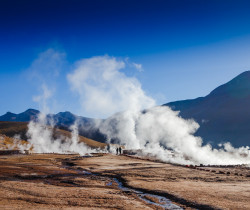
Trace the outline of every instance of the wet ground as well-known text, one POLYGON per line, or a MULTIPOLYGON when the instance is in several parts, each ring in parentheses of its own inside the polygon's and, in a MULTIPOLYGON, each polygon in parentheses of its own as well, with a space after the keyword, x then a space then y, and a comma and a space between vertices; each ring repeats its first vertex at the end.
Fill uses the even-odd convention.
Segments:
POLYGON ((82 157, 75 155, 43 154, 33 154, 31 155, 18 155, 0 156, 0 209, 84 209, 99 209, 103 208, 116 209, 218 209, 250 209, 250 169, 243 167, 199 167, 193 168, 162 163, 125 156, 119 156, 107 154, 95 154, 91 157, 82 157))

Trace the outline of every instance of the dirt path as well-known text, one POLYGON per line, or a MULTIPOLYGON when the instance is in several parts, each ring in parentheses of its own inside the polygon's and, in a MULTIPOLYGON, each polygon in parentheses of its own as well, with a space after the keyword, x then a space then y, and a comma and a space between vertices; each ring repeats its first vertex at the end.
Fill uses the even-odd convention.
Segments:
POLYGON ((146 200, 141 199, 140 196, 132 191, 121 189, 118 183, 123 183, 122 187, 126 187, 139 190, 143 192, 159 195, 170 198, 174 204, 190 209, 194 208, 205 209, 203 208, 242 209, 250 209, 249 196, 250 198, 250 185, 249 170, 240 168, 205 168, 193 169, 124 156, 108 155, 97 154, 92 157, 81 157, 74 155, 38 154, 31 155, 22 155, 0 156, 0 209, 83 209, 100 209, 104 208, 113 209, 161 209, 161 207, 153 204, 155 202, 159 202, 157 198, 150 195, 146 196, 146 200), (116 177, 118 182, 114 181, 116 177), (152 203, 148 202, 150 199, 152 203))

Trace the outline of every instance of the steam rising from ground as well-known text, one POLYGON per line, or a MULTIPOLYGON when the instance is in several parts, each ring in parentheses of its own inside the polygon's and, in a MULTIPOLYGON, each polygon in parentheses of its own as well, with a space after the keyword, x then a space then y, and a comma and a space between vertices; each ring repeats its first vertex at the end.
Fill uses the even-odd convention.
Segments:
POLYGON ((78 153, 81 155, 88 153, 96 152, 96 150, 90 149, 85 143, 79 142, 78 125, 77 121, 70 127, 71 131, 71 137, 61 136, 63 135, 57 136, 54 135, 55 127, 54 129, 55 123, 51 118, 48 118, 48 113, 49 109, 47 105, 47 101, 52 95, 51 90, 50 92, 46 85, 42 85, 43 91, 44 92, 40 95, 33 98, 41 105, 43 111, 37 116, 39 117, 35 121, 31 121, 28 125, 28 129, 27 136, 29 137, 28 141, 29 143, 26 147, 21 149, 32 149, 33 152, 38 153, 78 153))
POLYGON ((95 150, 91 150, 88 146, 83 143, 79 143, 78 126, 76 121, 75 124, 71 126, 71 138, 66 137, 64 136, 54 137, 53 135, 53 131, 54 127, 52 123, 48 121, 47 116, 44 114, 40 114, 39 117, 38 122, 31 121, 28 126, 28 136, 30 137, 28 141, 29 141, 30 145, 32 145, 32 150, 37 153, 78 153, 81 155, 83 155, 87 153, 96 152, 95 150), (50 124, 50 126, 47 125, 50 124))
POLYGON ((89 113, 91 117, 107 117, 117 112, 129 110, 140 110, 146 107, 151 107, 155 105, 155 101, 150 97, 146 95, 142 89, 139 81, 134 77, 127 77, 121 70, 126 67, 126 63, 123 61, 119 61, 113 57, 105 56, 100 56, 87 59, 83 59, 77 62, 75 70, 67 76, 72 89, 78 93, 80 97, 80 102, 83 109, 89 113))
MULTIPOLYGON (((134 77, 129 77, 122 71, 128 64, 125 62, 109 56, 99 56, 81 60, 77 62, 72 72, 67 75, 71 90, 75 91, 79 96, 81 105, 83 110, 87 112, 92 117, 108 116, 113 115, 107 119, 97 121, 94 127, 98 129, 107 136, 108 142, 112 139, 116 139, 128 149, 142 149, 144 154, 150 154, 156 156, 161 160, 175 163, 190 164, 250 164, 250 152, 249 147, 244 147, 235 149, 228 143, 224 144, 220 149, 214 149, 209 145, 202 146, 202 138, 193 136, 199 127, 197 123, 192 120, 185 120, 180 117, 178 112, 172 111, 169 107, 155 106, 156 102, 144 92, 139 81, 134 77)), ((56 152, 60 153, 75 152, 82 154, 92 152, 94 152, 78 141, 78 123, 72 124, 72 137, 67 139, 58 138, 53 140, 52 130, 54 126, 54 122, 50 122, 45 115, 48 110, 46 102, 51 95, 46 86, 43 86, 44 94, 34 99, 42 104, 45 114, 39 114, 38 120, 29 123, 28 129, 29 142, 35 152, 56 152), (49 123, 50 127, 46 127, 49 123)), ((138 64, 133 66, 142 69, 142 65, 138 64)))
POLYGON ((114 115, 99 125, 102 132, 106 134, 109 138, 116 138, 129 149, 141 149, 145 154, 149 153, 164 161, 175 163, 188 164, 218 164, 222 165, 237 164, 250 164, 250 152, 249 147, 235 149, 228 143, 224 144, 222 149, 214 149, 209 145, 202 146, 202 139, 199 137, 195 137, 194 134, 199 127, 197 123, 192 120, 185 120, 178 116, 178 112, 174 112, 168 107, 161 107, 148 108, 145 112, 136 112, 128 111, 114 115))
POLYGON ((235 149, 228 143, 224 144, 221 149, 214 149, 209 145, 202 146, 202 138, 193 136, 199 127, 197 123, 192 120, 185 120, 180 117, 177 112, 172 111, 169 107, 155 107, 155 101, 147 95, 142 89, 140 82, 135 78, 127 76, 120 70, 125 67, 125 63, 104 55, 103 57, 95 57, 78 62, 77 66, 73 73, 68 75, 69 81, 73 90, 77 91, 82 101, 83 107, 92 112, 101 113, 113 113, 119 111, 123 111, 113 115, 105 121, 99 121, 96 125, 102 133, 106 134, 108 139, 118 139, 120 143, 124 145, 129 149, 142 149, 145 153, 149 153, 156 156, 162 160, 176 163, 209 164, 250 164, 250 152, 249 147, 235 149), (145 107, 146 111, 142 111, 145 107))

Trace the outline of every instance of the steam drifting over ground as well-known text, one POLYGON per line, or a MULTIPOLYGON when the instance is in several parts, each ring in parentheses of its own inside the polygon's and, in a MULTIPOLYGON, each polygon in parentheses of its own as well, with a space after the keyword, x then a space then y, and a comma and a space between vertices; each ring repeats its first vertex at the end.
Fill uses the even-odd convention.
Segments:
MULTIPOLYGON (((202 138, 193 136, 199 127, 197 123, 192 120, 185 120, 180 117, 177 112, 172 111, 169 107, 156 106, 156 102, 144 92, 139 81, 134 77, 129 77, 121 71, 129 64, 124 60, 119 60, 113 57, 105 56, 100 56, 87 59, 82 59, 76 63, 72 72, 66 75, 71 89, 79 95, 79 99, 83 110, 87 111, 92 117, 111 116, 105 120, 100 120, 96 122, 95 128, 98 128, 103 134, 107 135, 107 139, 118 139, 120 144, 124 145, 129 149, 142 149, 145 154, 149 153, 156 156, 161 160, 175 163, 188 164, 219 164, 223 165, 234 164, 250 164, 250 152, 249 147, 234 148, 228 143, 224 144, 220 149, 214 149, 209 145, 202 146, 202 138)), ((35 152, 54 152, 63 153, 68 151, 73 152, 77 152, 81 154, 91 152, 85 145, 78 143, 78 130, 77 121, 72 127, 72 138, 66 143, 60 139, 52 140, 52 135, 51 130, 45 126, 48 122, 45 116, 40 114, 38 122, 30 122, 28 134, 30 137, 29 141, 33 146, 35 152)), ((42 101, 45 108, 44 101, 49 94, 47 92, 44 96, 35 98, 42 101)), ((135 66, 142 68, 141 64, 136 64, 135 66)), ((53 127, 53 122, 48 123, 53 127)))
POLYGON ((89 148, 85 143, 79 142, 78 125, 77 121, 70 127, 71 131, 71 139, 65 136, 55 137, 53 136, 53 132, 55 124, 48 116, 49 108, 47 104, 47 100, 52 96, 52 92, 48 89, 46 85, 42 85, 43 93, 40 95, 33 98, 41 105, 43 112, 40 113, 37 120, 29 122, 27 136, 29 137, 28 142, 30 143, 25 146, 27 147, 18 147, 23 150, 26 149, 28 150, 32 148, 32 151, 38 153, 78 153, 81 155, 88 153, 98 152, 96 150, 89 148))
POLYGON ((80 143, 79 141, 78 128, 77 122, 74 123, 71 127, 71 138, 70 138, 63 136, 55 138, 53 136, 53 131, 54 127, 53 122, 48 122, 47 116, 44 114, 40 114, 37 122, 33 121, 30 122, 28 126, 28 130, 27 135, 30 137, 28 141, 31 146, 33 147, 32 150, 37 153, 78 153, 81 155, 88 153, 96 152, 96 150, 92 149, 91 149, 86 145, 84 143, 80 143))
POLYGON ((249 147, 235 149, 228 143, 224 144, 220 150, 214 149, 209 145, 202 146, 202 138, 193 136, 199 127, 197 123, 192 120, 185 120, 178 116, 178 112, 173 111, 167 107, 156 107, 154 99, 150 97, 143 91, 140 83, 136 78, 128 77, 119 70, 126 67, 123 61, 118 61, 114 58, 106 56, 103 57, 95 57, 80 61, 73 73, 68 76, 72 89, 78 92, 82 100, 83 107, 98 113, 108 113, 122 111, 113 115, 104 121, 100 121, 96 126, 110 139, 114 138, 117 139, 129 149, 143 149, 144 153, 149 153, 155 155, 162 160, 178 163, 209 164, 250 164, 250 152, 249 147), (173 150, 175 154, 174 158, 166 148, 173 150), (146 111, 141 110, 146 109, 146 111))
POLYGON ((125 144, 127 148, 134 149, 142 149, 146 155, 148 153, 157 157, 162 160, 174 163, 189 164, 210 164, 217 165, 250 164, 250 152, 249 147, 235 149, 228 143, 224 144, 221 149, 214 149, 209 145, 202 146, 202 139, 193 135, 200 126, 192 120, 185 120, 179 117, 177 112, 172 111, 169 107, 155 107, 146 110, 145 112, 135 112, 129 111, 117 114, 112 116, 103 123, 99 125, 102 132, 106 134, 110 138, 116 138, 120 139, 121 144, 125 144), (171 149, 173 153, 166 149, 166 148, 171 149))

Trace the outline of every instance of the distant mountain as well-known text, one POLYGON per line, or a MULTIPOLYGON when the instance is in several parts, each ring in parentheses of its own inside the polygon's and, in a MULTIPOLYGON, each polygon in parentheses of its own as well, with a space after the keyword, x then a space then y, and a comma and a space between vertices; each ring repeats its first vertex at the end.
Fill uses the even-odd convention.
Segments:
POLYGON ((37 110, 33 109, 30 109, 26 110, 26 111, 19 114, 15 114, 10 112, 8 112, 5 114, 1 116, 0 117, 0 121, 4 121, 21 122, 30 122, 28 121, 36 119, 38 115, 40 112, 37 110))
POLYGON ((100 142, 104 142, 106 141, 106 137, 102 134, 100 133, 98 128, 95 128, 95 122, 100 119, 98 119, 88 118, 75 115, 70 112, 66 111, 67 112, 58 112, 60 113, 54 115, 52 114, 48 115, 49 118, 52 118, 55 123, 57 127, 66 130, 71 130, 70 127, 77 121, 78 124, 79 134, 83 136, 88 138, 93 139, 100 142))
MULTIPOLYGON (((60 112, 56 114, 48 114, 47 117, 55 123, 56 127, 65 130, 70 131, 70 127, 77 121, 79 126, 79 134, 85 137, 90 138, 96 140, 100 142, 105 142, 106 139, 105 136, 100 133, 98 129, 94 127, 96 119, 88 118, 75 115, 70 112, 66 111, 67 112, 60 112)), ((28 122, 32 120, 37 120, 40 111, 33 109, 29 109, 19 114, 8 112, 0 117, 0 121, 17 122, 28 122)))
POLYGON ((200 127, 196 133, 197 136, 201 136, 206 143, 211 143, 214 145, 221 142, 230 141, 235 146, 250 146, 250 71, 246 71, 236 77, 227 83, 220 86, 215 89, 207 96, 189 100, 176 101, 165 104, 175 110, 179 110, 182 117, 187 119, 192 118, 200 124, 200 127))
MULTIPOLYGON (((77 120, 78 120, 80 124, 86 124, 91 123, 95 120, 94 119, 82 117, 75 115, 70 112, 66 111, 67 112, 60 112, 57 114, 48 114, 47 117, 52 120, 59 126, 63 126, 68 127, 72 125, 77 120)), ((37 119, 39 114, 40 114, 40 111, 33 109, 29 109, 19 114, 8 112, 0 117, 0 121, 20 122, 28 122, 32 120, 36 120, 37 119)))
POLYGON ((60 112, 56 114, 50 114, 49 113, 48 118, 54 119, 53 120, 56 124, 56 125, 64 127, 68 127, 74 124, 75 121, 78 121, 79 124, 84 125, 86 126, 94 123, 95 119, 83 117, 75 115, 68 111, 64 112, 60 112))

